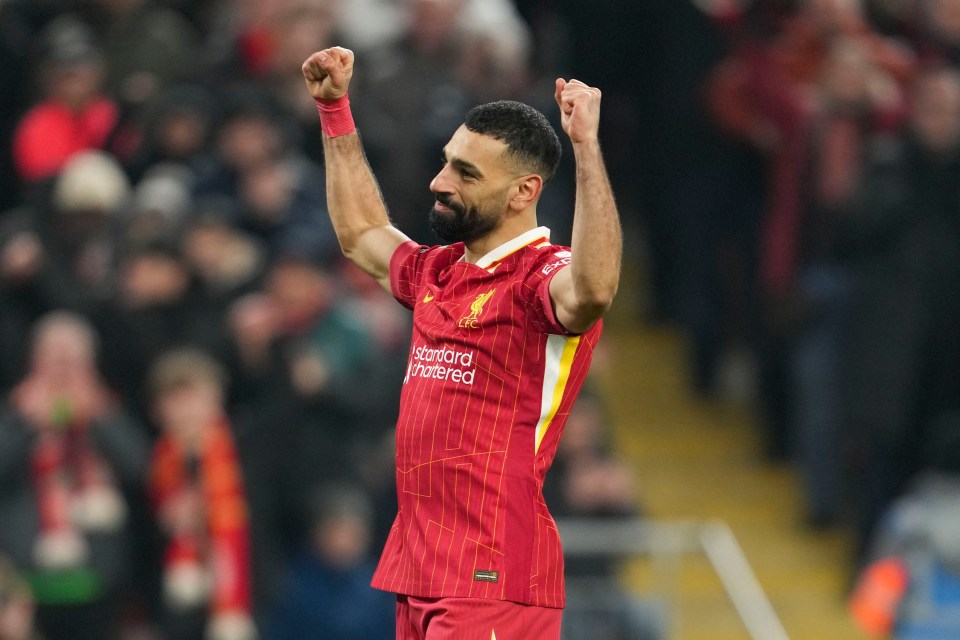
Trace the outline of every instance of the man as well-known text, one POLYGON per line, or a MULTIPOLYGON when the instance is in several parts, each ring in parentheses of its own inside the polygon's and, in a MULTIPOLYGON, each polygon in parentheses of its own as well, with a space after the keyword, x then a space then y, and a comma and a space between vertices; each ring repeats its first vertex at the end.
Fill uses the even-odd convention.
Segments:
POLYGON ((431 226, 449 246, 417 246, 391 224, 350 115, 347 92, 353 71, 354 53, 336 46, 313 54, 302 65, 307 87, 317 101, 324 138, 328 208, 344 253, 413 312, 414 328, 396 433, 399 512, 373 580, 374 587, 398 593, 396 638, 429 640, 558 639, 564 598, 562 556, 558 533, 541 495, 544 476, 553 459, 566 416, 585 377, 601 328, 600 317, 612 303, 619 281, 621 238, 618 216, 597 139, 601 92, 580 82, 557 79, 555 92, 563 128, 572 142, 577 168, 577 197, 570 250, 549 244, 547 229, 536 225, 536 204, 560 157, 560 143, 543 115, 521 103, 497 102, 474 108, 444 148, 442 167, 429 186, 437 201, 430 215, 431 226))

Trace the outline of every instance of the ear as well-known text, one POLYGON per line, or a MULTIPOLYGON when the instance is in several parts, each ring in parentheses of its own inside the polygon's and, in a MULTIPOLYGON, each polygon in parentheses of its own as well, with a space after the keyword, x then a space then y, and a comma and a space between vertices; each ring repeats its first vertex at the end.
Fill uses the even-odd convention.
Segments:
POLYGON ((543 188, 544 182, 542 177, 537 174, 528 174, 517 179, 515 187, 515 192, 509 203, 511 208, 517 210, 524 210, 535 204, 539 198, 543 188))

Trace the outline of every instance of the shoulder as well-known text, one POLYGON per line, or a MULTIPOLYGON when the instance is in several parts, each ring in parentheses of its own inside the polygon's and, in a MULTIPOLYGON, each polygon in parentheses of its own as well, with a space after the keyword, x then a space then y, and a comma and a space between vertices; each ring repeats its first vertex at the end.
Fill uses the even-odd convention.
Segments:
POLYGON ((572 254, 569 248, 561 245, 547 244, 543 245, 526 247, 521 253, 518 259, 520 270, 532 275, 549 276, 556 271, 570 264, 572 254))
POLYGON ((392 257, 392 263, 406 263, 413 261, 419 264, 439 268, 451 265, 462 258, 464 251, 462 244, 448 245, 425 245, 419 244, 414 241, 409 241, 401 244, 396 248, 392 257))

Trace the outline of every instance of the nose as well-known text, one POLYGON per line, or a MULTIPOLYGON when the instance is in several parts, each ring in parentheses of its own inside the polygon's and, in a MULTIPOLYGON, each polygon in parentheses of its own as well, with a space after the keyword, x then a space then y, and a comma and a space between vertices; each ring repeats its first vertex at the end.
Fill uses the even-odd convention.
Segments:
POLYGON ((448 165, 444 165, 431 181, 429 187, 431 191, 436 194, 452 192, 448 178, 448 165))

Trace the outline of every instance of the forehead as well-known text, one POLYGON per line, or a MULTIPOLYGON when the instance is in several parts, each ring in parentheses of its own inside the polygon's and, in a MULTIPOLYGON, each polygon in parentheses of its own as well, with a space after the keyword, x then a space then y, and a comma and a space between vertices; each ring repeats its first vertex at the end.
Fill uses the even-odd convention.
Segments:
POLYGON ((447 161, 459 160, 471 163, 482 170, 489 171, 506 168, 506 156, 507 144, 492 137, 474 132, 461 125, 444 148, 447 161))

